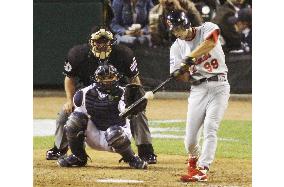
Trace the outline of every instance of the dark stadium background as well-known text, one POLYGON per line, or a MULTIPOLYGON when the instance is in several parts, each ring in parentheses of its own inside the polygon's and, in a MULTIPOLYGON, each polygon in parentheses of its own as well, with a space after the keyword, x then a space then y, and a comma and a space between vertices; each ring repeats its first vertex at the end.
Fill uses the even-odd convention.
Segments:
MULTIPOLYGON (((42 89, 63 89, 63 83, 64 77, 62 73, 63 69, 63 65, 68 51, 73 45, 80 44, 87 42, 90 31, 92 26, 102 24, 103 16, 103 2, 99 0, 34 0, 33 6, 33 18, 33 84, 35 90, 42 89)), ((145 89, 148 90, 153 88, 166 79, 169 73, 169 47, 153 48, 148 48, 140 46, 136 46, 134 50, 139 66, 141 78, 145 89)), ((251 55, 237 54, 226 54, 226 63, 229 69, 229 81, 231 85, 231 93, 252 93, 252 60, 251 55)), ((177 83, 173 80, 162 89, 165 91, 183 91, 191 86, 184 83, 177 83)))

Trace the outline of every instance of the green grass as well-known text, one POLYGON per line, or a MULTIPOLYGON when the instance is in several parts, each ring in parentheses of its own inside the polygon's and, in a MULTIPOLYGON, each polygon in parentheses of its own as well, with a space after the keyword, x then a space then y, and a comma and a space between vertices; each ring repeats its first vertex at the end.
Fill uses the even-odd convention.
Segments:
MULTIPOLYGON (((219 139, 224 139, 230 141, 225 141, 219 140, 217 149, 216 153, 216 157, 223 158, 232 158, 247 159, 251 159, 252 153, 252 121, 240 121, 224 120, 221 124, 219 129, 218 136, 219 139)), ((183 155, 187 155, 186 154, 184 146, 183 139, 169 139, 153 138, 153 145, 157 154, 183 155)), ((179 123, 168 123, 156 124, 150 123, 150 127, 169 128, 177 128, 181 130, 181 132, 172 132, 174 131, 163 132, 160 134, 184 135, 185 123, 179 123)), ((45 137, 34 137, 34 149, 47 149, 51 147, 54 141, 53 136, 47 136, 45 137)), ((137 152, 136 146, 133 144, 132 148, 137 152)))
POLYGON ((167 131, 163 132, 155 132, 151 134, 157 134, 158 133, 164 135, 173 135, 180 136, 184 136, 185 132, 186 131, 177 131, 179 132, 173 131, 167 131))
POLYGON ((184 129, 186 125, 185 126, 185 122, 181 122, 169 123, 160 123, 154 122, 156 123, 151 122, 149 123, 151 128, 152 127, 167 128, 172 127, 184 129))
POLYGON ((46 136, 38 137, 40 136, 35 136, 33 139, 33 148, 36 149, 46 149, 51 148, 52 145, 53 147, 54 140, 54 136, 46 136))

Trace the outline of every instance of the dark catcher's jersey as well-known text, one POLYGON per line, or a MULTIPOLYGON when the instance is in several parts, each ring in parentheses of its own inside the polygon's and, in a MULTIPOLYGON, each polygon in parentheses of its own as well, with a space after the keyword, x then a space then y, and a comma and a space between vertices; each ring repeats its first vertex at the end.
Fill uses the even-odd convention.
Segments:
POLYGON ((75 108, 74 112, 79 112, 89 116, 89 118, 94 124, 98 130, 105 131, 111 126, 117 125, 120 126, 125 126, 126 122, 126 119, 119 116, 120 112, 122 112, 125 108, 124 96, 125 88, 123 87, 117 87, 115 94, 109 94, 99 91, 97 83, 95 83, 83 88, 76 92, 73 99, 74 104, 75 108))
MULTIPOLYGON (((82 45, 78 45, 71 48, 67 55, 67 59, 64 66, 64 70, 63 74, 69 77, 78 78, 79 82, 83 84, 83 86, 89 86, 92 82, 91 78, 96 70, 100 63, 100 60, 93 55, 88 44, 84 44, 82 45)), ((108 59, 108 63, 113 65, 118 71, 120 75, 129 79, 133 78, 139 74, 137 63, 132 50, 124 45, 119 44, 113 46, 110 55, 108 59)))

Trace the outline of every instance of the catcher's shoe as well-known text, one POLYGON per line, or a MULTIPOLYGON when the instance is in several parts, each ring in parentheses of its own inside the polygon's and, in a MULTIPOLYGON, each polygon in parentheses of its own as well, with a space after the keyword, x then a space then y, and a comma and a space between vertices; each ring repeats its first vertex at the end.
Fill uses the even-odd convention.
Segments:
POLYGON ((208 178, 207 174, 208 168, 204 168, 200 167, 198 168, 192 169, 191 172, 188 173, 188 175, 184 175, 180 177, 181 181, 186 182, 205 182, 209 179, 208 178))
POLYGON ((141 158, 141 159, 145 161, 149 164, 156 164, 157 162, 157 155, 153 154, 146 154, 139 157, 141 158))
POLYGON ((131 168, 140 169, 147 169, 148 163, 145 161, 139 158, 139 156, 133 156, 133 157, 128 159, 122 158, 118 161, 120 162, 123 161, 127 163, 128 163, 131 168))
POLYGON ((57 149, 57 148, 55 145, 53 148, 49 149, 46 153, 46 160, 56 160, 61 157, 66 155, 67 151, 68 151, 68 147, 67 147, 63 149, 57 149))
POLYGON ((74 166, 81 167, 86 165, 87 163, 87 157, 82 159, 80 158, 79 158, 73 154, 70 155, 66 157, 62 157, 58 159, 57 164, 62 167, 69 167, 74 166))
POLYGON ((129 165, 131 168, 140 169, 147 169, 147 164, 148 166, 147 162, 146 162, 138 157, 139 156, 136 156, 132 158, 129 160, 129 165))

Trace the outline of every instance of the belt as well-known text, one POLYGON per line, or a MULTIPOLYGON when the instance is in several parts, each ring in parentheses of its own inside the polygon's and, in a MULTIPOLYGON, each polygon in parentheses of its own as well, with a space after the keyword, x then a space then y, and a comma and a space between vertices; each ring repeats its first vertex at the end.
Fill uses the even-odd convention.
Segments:
MULTIPOLYGON (((204 82, 217 81, 219 81, 219 75, 217 75, 207 78, 203 78, 199 80, 192 82, 192 85, 196 86, 199 85, 204 82)), ((226 79, 222 80, 225 81, 226 81, 226 79)), ((222 75, 221 73, 220 75, 222 75)))

